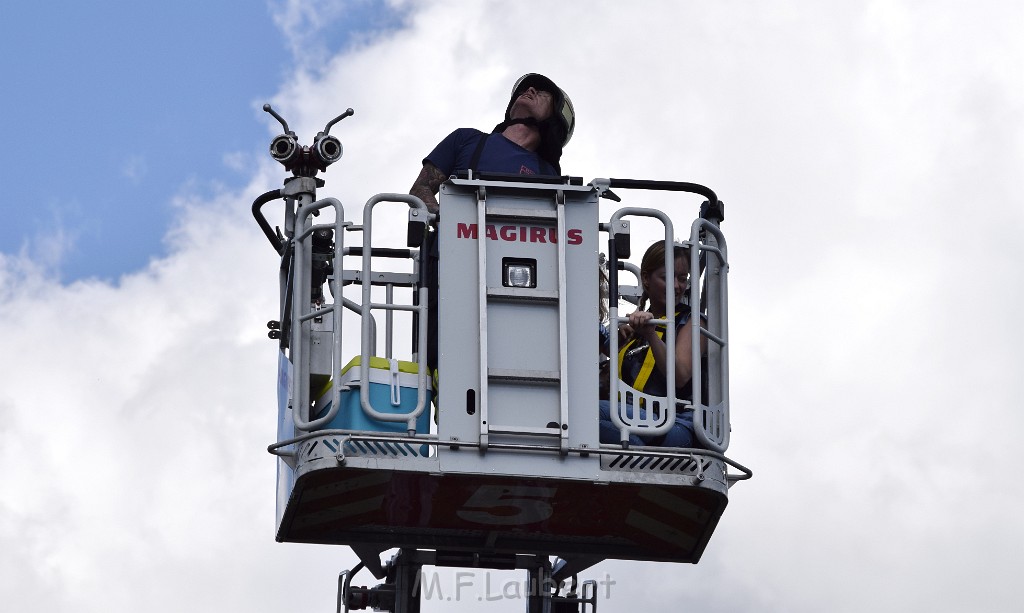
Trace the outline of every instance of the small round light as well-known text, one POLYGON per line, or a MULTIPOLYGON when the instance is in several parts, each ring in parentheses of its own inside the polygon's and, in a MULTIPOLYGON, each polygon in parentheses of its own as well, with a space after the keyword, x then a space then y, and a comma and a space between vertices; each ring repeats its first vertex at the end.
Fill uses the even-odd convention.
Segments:
POLYGON ((509 264, 506 270, 506 285, 513 287, 527 288, 534 287, 532 271, 530 265, 520 264, 509 264))

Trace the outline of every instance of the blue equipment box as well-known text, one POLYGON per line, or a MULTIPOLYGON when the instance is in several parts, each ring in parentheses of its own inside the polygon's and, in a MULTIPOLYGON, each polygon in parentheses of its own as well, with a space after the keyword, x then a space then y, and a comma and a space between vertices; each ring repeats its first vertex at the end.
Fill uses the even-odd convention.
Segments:
MULTIPOLYGON (((380 413, 397 414, 409 414, 416 408, 418 395, 418 363, 371 357, 369 372, 369 401, 373 409, 380 413)), ((360 401, 360 356, 356 356, 342 369, 339 384, 348 387, 340 392, 340 408, 335 417, 321 428, 377 432, 407 433, 406 421, 383 421, 372 418, 363 411, 360 401)), ((428 378, 424 409, 415 422, 417 434, 429 433, 429 419, 432 388, 428 378)), ((332 381, 327 384, 321 392, 314 406, 314 412, 317 418, 326 414, 331 405, 332 381)))

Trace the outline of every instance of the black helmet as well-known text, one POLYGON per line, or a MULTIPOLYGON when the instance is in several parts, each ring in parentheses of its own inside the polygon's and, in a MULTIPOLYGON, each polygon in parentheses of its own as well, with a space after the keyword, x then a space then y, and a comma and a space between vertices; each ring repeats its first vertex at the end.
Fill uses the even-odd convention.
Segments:
POLYGON ((515 101, 524 90, 530 87, 551 93, 553 97, 553 117, 557 122, 561 136, 561 147, 565 146, 571 138, 575 125, 575 116, 571 99, 551 79, 536 73, 528 73, 520 78, 514 85, 505 115, 505 122, 510 121, 510 112, 515 101))

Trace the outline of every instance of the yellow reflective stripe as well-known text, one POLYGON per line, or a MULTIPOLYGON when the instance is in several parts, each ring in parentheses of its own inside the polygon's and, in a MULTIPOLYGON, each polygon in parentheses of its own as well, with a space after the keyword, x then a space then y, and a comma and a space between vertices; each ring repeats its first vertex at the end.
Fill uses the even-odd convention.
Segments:
POLYGON ((649 348, 645 356, 644 362, 637 376, 633 386, 637 390, 642 391, 654 369, 655 363, 653 352, 649 348))
MULTIPOLYGON (((634 382, 634 388, 638 390, 643 391, 655 367, 655 360, 652 348, 648 346, 642 366, 634 382)), ((657 335, 661 338, 661 333, 657 335)))
MULTIPOLYGON (((652 349, 649 345, 645 356, 643 364, 634 382, 633 387, 642 392, 654 370, 655 364, 654 354, 652 349)), ((664 338, 665 330, 655 330, 659 338, 664 338)))
POLYGON ((634 387, 634 381, 629 380, 629 373, 624 373, 623 368, 623 363, 626 359, 626 355, 632 346, 637 344, 637 339, 629 339, 623 347, 622 349, 618 350, 618 379, 624 382, 631 387, 634 387))
MULTIPOLYGON (((618 356, 620 378, 625 382, 638 391, 643 391, 654 371, 656 365, 653 350, 648 346, 640 369, 636 377, 633 381, 627 381, 624 377, 625 373, 622 372, 622 364, 626 354, 631 347, 638 342, 638 338, 631 338, 620 350, 618 356)), ((658 325, 656 331, 658 338, 664 340, 667 331, 664 326, 658 325)), ((676 311, 675 316, 675 322, 677 330, 681 327, 680 322, 682 315, 681 311, 676 311)), ((666 352, 675 349, 666 347, 666 352)))

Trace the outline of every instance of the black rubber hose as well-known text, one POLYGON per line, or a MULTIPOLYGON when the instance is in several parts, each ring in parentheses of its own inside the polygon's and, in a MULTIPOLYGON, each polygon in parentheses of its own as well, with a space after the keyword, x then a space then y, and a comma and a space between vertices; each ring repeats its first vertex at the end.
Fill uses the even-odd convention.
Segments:
POLYGON ((712 206, 702 211, 702 216, 718 224, 724 219, 721 205, 714 191, 705 186, 694 183, 667 181, 620 179, 609 179, 609 188, 642 189, 660 191, 679 191, 699 194, 707 197, 710 203, 716 203, 716 206, 712 206))
POLYGON ((264 193, 255 199, 252 206, 252 212, 254 217, 262 230, 279 255, 283 253, 283 243, 274 232, 270 224, 262 213, 261 208, 269 202, 278 199, 282 197, 281 190, 277 189, 264 193))

